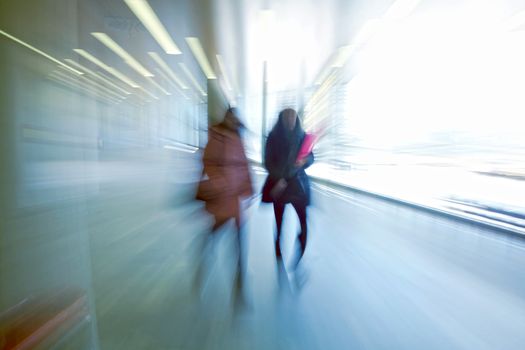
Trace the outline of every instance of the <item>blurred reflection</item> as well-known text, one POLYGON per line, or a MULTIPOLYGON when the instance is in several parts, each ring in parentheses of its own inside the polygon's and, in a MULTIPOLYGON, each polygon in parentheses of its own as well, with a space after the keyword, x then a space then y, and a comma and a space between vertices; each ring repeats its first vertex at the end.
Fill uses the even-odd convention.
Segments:
POLYGON ((336 50, 321 73, 305 107, 305 127, 313 129, 329 125, 315 150, 319 161, 310 170, 311 175, 394 198, 442 210, 525 234, 523 197, 525 193, 525 145, 520 126, 525 108, 518 91, 522 91, 525 71, 521 63, 524 57, 522 8, 516 7, 507 2, 481 4, 462 2, 449 6, 435 2, 425 2, 426 6, 417 6, 418 1, 394 1, 380 20, 366 22, 349 44, 336 50), (446 30, 440 25, 448 22, 446 30))
POLYGON ((4 349, 40 349, 60 346, 72 348, 82 348, 89 343, 89 326, 90 318, 87 297, 81 290, 58 290, 53 293, 32 296, 24 299, 1 314, 0 323, 0 346, 4 349), (75 339, 71 340, 71 335, 75 335, 75 339))
MULTIPOLYGON (((178 208, 192 197, 190 183, 195 182, 197 165, 189 157, 204 140, 197 127, 206 121, 205 110, 194 100, 188 99, 175 89, 173 79, 139 75, 139 64, 146 61, 147 36, 141 31, 124 32, 103 21, 110 15, 101 4, 90 1, 43 0, 31 4, 15 1, 1 1, 0 6, 0 72, 3 78, 0 88, 0 161, 2 165, 0 182, 0 348, 79 349, 117 348, 112 339, 122 339, 121 332, 130 328, 113 321, 122 317, 107 311, 120 309, 114 297, 123 291, 111 282, 116 276, 112 269, 108 280, 108 266, 129 266, 129 262, 119 265, 119 254, 106 254, 107 249, 114 253, 133 232, 169 202, 178 208), (169 175, 173 168, 186 177, 184 181, 169 175), (122 62, 121 50, 128 54, 122 62), (102 30, 111 31, 110 35, 98 32, 102 30)), ((120 16, 130 16, 120 9, 120 16)), ((149 68, 153 62, 143 63, 149 68)))
MULTIPOLYGON (((28 1, 0 0, 0 331, 0 348, 111 349, 393 349, 523 349, 525 321, 524 248, 522 240, 406 208, 349 193, 340 187, 353 187, 519 233, 525 233, 525 148, 523 132, 525 66, 524 5, 519 1, 470 1, 407 0, 364 2, 329 0, 321 2, 287 1, 50 0, 28 1), (266 174, 262 168, 249 180, 246 156, 261 164, 266 135, 284 106, 296 106, 305 130, 320 136, 315 149, 317 162, 306 171, 317 183, 308 224, 308 251, 301 260, 309 274, 308 284, 292 293, 276 292, 272 207, 238 204, 239 197, 259 190, 266 174), (232 114, 217 130, 207 131, 214 118, 215 87, 243 112, 246 131, 241 144, 232 114), (195 190, 202 176, 201 150, 207 145, 204 168, 209 179, 226 170, 228 180, 218 182, 222 200, 195 201, 195 190), (253 313, 231 313, 232 281, 236 292, 249 297, 253 313), (206 270, 197 294, 194 289, 195 262, 203 260, 206 270), (216 172, 218 158, 234 163, 216 172), (233 151, 222 152, 223 143, 233 151)), ((283 234, 281 246, 285 262, 297 237, 283 234)), ((293 232, 301 228, 294 216, 283 217, 282 231, 293 232)))

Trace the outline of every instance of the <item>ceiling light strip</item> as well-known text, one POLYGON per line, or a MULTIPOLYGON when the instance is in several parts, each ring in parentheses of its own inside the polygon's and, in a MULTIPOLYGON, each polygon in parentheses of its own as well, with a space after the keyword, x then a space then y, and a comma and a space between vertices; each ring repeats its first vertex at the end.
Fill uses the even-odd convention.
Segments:
POLYGON ((141 64, 111 38, 107 34, 99 32, 93 32, 92 35, 106 46, 116 54, 122 58, 126 64, 127 64, 141 75, 147 77, 153 77, 154 75, 150 72, 141 64))
POLYGON ((208 60, 200 42, 198 38, 194 37, 186 37, 185 39, 189 46, 192 52, 199 64, 207 79, 216 79, 216 76, 208 60))
POLYGON ((82 85, 73 79, 71 77, 59 74, 61 72, 53 71, 48 77, 53 80, 68 86, 71 88, 77 89, 94 96, 94 97, 104 101, 105 102, 109 102, 116 103, 121 102, 107 96, 102 95, 95 91, 87 87, 82 85))
POLYGON ((208 96, 198 83, 195 78, 191 73, 184 63, 179 63, 179 65, 183 71, 190 80, 194 86, 202 95, 203 96, 208 96))
POLYGON ((94 76, 108 85, 118 90, 127 95, 131 95, 131 92, 127 91, 111 81, 108 77, 106 77, 100 73, 96 72, 95 72, 71 59, 65 59, 65 61, 79 69, 93 76, 94 76))
POLYGON ((171 93, 166 90, 166 89, 156 82, 153 78, 147 77, 146 78, 147 80, 161 91, 166 95, 171 95, 171 93))
POLYGON ((226 85, 226 88, 231 91, 233 90, 232 85, 230 82, 230 80, 226 71, 224 63, 221 55, 217 54, 216 56, 219 67, 219 68, 221 71, 223 79, 226 85))
POLYGON ((166 81, 167 81, 170 86, 172 86, 175 90, 176 91, 186 99, 189 99, 183 91, 177 86, 175 82, 172 81, 161 69, 157 68, 156 67, 156 72, 166 81))
MULTIPOLYGON (((104 91, 104 92, 113 96, 119 99, 125 99, 126 97, 121 95, 101 84, 93 80, 86 75, 84 75, 80 77, 82 81, 97 89, 104 91)), ((57 66, 60 68, 64 70, 69 73, 70 72, 61 66, 57 66)))
POLYGON ((142 23, 154 38, 167 54, 181 54, 181 52, 151 7, 146 0, 123 0, 142 23))
POLYGON ((155 52, 148 52, 148 53, 158 65, 161 69, 163 69, 166 74, 172 79, 183 89, 188 89, 188 88, 175 74, 163 59, 155 52))
POLYGON ((67 69, 78 75, 82 75, 83 73, 65 64, 57 59, 42 51, 19 39, 1 30, 0 29, 0 34, 1 34, 14 41, 24 46, 37 53, 67 69))
POLYGON ((107 65, 86 51, 82 49, 74 49, 73 51, 105 70, 133 88, 139 88, 140 86, 132 80, 119 71, 114 68, 107 65))

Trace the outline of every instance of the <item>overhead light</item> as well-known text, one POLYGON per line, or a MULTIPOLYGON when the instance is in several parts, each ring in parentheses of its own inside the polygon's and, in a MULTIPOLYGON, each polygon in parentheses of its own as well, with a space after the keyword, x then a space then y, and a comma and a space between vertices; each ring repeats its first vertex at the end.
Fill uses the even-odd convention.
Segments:
POLYGON ((61 72, 57 71, 53 71, 49 76, 49 78, 72 88, 87 92, 92 95, 106 102, 111 102, 116 103, 121 101, 101 94, 85 85, 80 83, 71 77, 61 72))
POLYGON ((134 88, 139 88, 140 86, 132 80, 119 71, 114 68, 107 65, 89 53, 82 49, 74 49, 73 51, 77 53, 88 60, 97 65, 108 72, 124 82, 130 86, 134 88))
MULTIPOLYGON (((159 100, 159 98, 155 95, 142 87, 139 88, 139 89, 152 98, 156 100, 159 100)), ((149 100, 148 102, 150 102, 149 100)))
POLYGON ((160 76, 171 86, 175 89, 179 89, 179 88, 174 81, 167 76, 161 69, 157 68, 155 68, 155 70, 159 76, 160 76))
POLYGON ((183 71, 193 84, 196 89, 203 95, 201 96, 208 96, 198 83, 195 78, 191 73, 184 63, 179 63, 179 65, 183 71))
POLYGON ((186 37, 185 39, 204 73, 207 79, 216 79, 216 76, 212 69, 203 49, 201 44, 198 38, 194 37, 186 37))
POLYGON ((321 85, 324 81, 333 68, 334 62, 336 62, 338 54, 338 51, 334 51, 336 52, 332 53, 327 62, 323 67, 321 71, 318 75, 316 79, 314 84, 317 85, 321 85))
POLYGON ((371 19, 366 22, 356 36, 353 42, 355 45, 359 46, 364 44, 375 34, 376 34, 379 29, 382 22, 378 19, 371 19))
POLYGON ((93 32, 92 35, 114 52, 123 59, 126 64, 127 64, 136 71, 143 76, 148 77, 153 77, 154 75, 150 72, 143 66, 134 58, 105 33, 97 32, 93 32))
POLYGON ((354 51, 355 47, 354 45, 348 45, 346 46, 340 47, 337 51, 337 53, 331 67, 336 68, 342 68, 348 60, 354 51))
POLYGON ((130 95, 131 93, 125 90, 104 76, 100 73, 95 72, 75 61, 71 59, 65 59, 65 61, 79 69, 97 78, 108 85, 122 92, 127 95, 130 95))
POLYGON ((219 68, 221 71, 223 79, 227 89, 231 91, 233 90, 225 68, 225 66, 221 55, 217 54, 216 56, 219 67, 219 68))
POLYGON ((167 54, 181 54, 181 52, 177 46, 173 41, 169 34, 155 13, 146 0, 123 0, 147 29, 167 54))
POLYGON ((161 69, 157 68, 156 67, 156 72, 171 86, 181 95, 186 99, 188 99, 188 98, 184 92, 171 80, 161 69))
MULTIPOLYGON (((84 75, 79 78, 83 81, 83 82, 97 89, 101 90, 107 94, 111 95, 119 99, 125 99, 126 97, 119 94, 110 89, 103 85, 87 77, 89 76, 85 75, 84 75)), ((70 73, 69 71, 61 66, 57 66, 60 68, 70 73)))
POLYGON ((265 33, 269 32, 274 24, 275 20, 275 13, 273 10, 269 9, 264 9, 259 12, 260 23, 260 27, 261 27, 263 33, 265 33))
POLYGON ((110 99, 99 94, 97 94, 93 91, 87 88, 77 84, 74 84, 61 78, 53 74, 48 76, 48 79, 55 82, 67 87, 71 89, 77 90, 85 95, 89 95, 92 98, 97 99, 108 104, 115 104, 119 102, 112 99, 110 99))
POLYGON ((130 86, 134 88, 140 88, 140 86, 132 80, 122 73, 116 69, 110 66, 108 72, 116 77, 130 86))
POLYGON ((160 90, 165 94, 167 95, 171 95, 171 93, 169 92, 159 84, 152 78, 148 77, 146 77, 146 79, 160 90))
POLYGON ((78 75, 82 75, 83 73, 65 64, 57 59, 42 51, 19 39, 1 30, 0 29, 0 34, 1 34, 14 41, 24 46, 37 53, 67 69, 74 73, 78 75))
POLYGON ((148 53, 158 65, 161 69, 183 89, 188 89, 188 88, 175 74, 163 59, 155 52, 148 52, 148 53))

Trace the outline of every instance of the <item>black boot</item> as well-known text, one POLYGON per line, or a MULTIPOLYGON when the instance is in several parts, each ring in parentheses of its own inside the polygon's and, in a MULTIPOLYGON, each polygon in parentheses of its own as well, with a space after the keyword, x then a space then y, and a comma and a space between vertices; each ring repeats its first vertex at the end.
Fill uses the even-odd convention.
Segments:
POLYGON ((275 249, 276 259, 278 260, 282 259, 281 249, 280 246, 279 239, 277 239, 275 243, 275 249))
POLYGON ((303 257, 306 247, 306 234, 301 233, 298 238, 299 238, 300 246, 300 255, 298 260, 299 260, 303 257))

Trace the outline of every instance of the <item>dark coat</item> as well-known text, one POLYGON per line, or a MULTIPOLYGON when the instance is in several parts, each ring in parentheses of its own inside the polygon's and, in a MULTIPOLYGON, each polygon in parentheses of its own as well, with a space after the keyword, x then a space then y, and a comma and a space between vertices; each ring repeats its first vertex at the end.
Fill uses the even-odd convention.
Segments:
POLYGON ((262 190, 262 202, 296 203, 306 205, 310 205, 310 185, 308 177, 304 170, 314 162, 314 156, 312 152, 306 157, 306 163, 301 167, 297 167, 295 163, 299 150, 305 135, 301 129, 292 136, 292 140, 287 140, 281 131, 274 129, 270 134, 266 143, 264 165, 268 172, 268 176, 262 190), (272 198, 270 193, 275 185, 281 178, 284 178, 288 184, 285 190, 276 198, 272 198))
POLYGON ((215 190, 216 194, 212 200, 206 201, 206 210, 211 214, 215 216, 216 221, 220 222, 230 218, 239 218, 239 198, 251 196, 253 192, 251 179, 249 171, 247 159, 241 139, 238 133, 220 125, 210 128, 208 136, 208 142, 204 150, 203 163, 204 167, 203 172, 209 179, 215 190))

